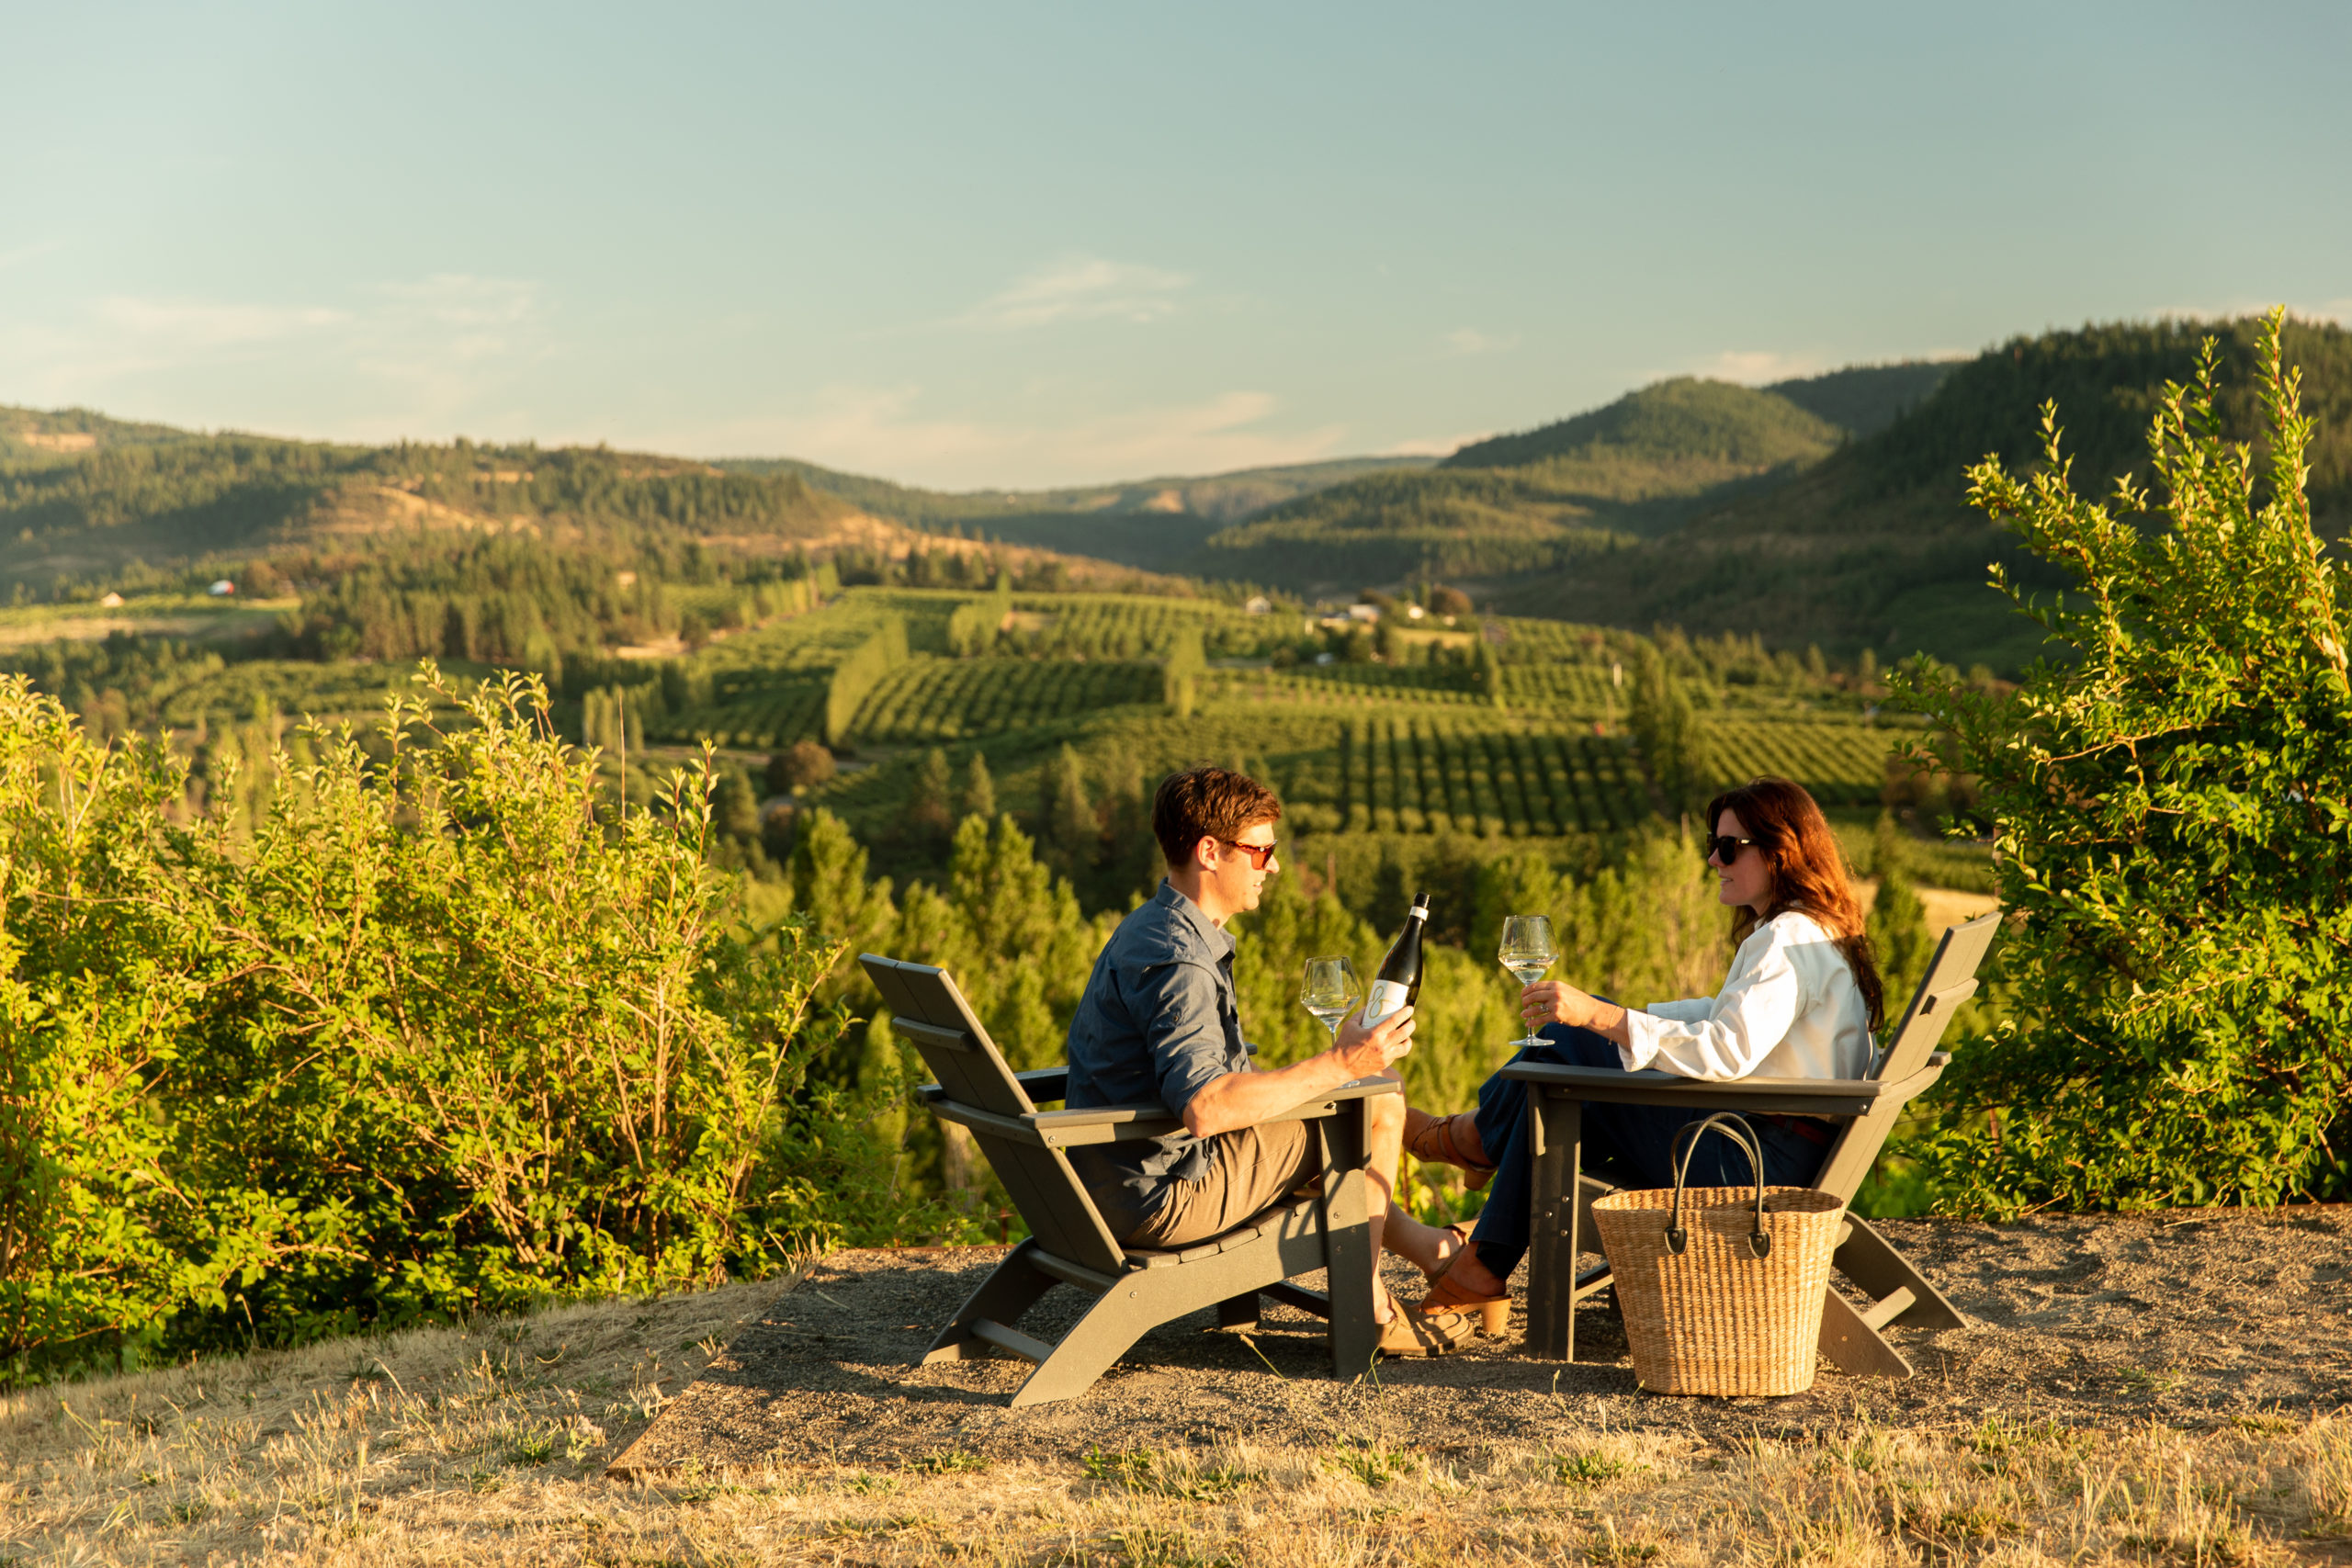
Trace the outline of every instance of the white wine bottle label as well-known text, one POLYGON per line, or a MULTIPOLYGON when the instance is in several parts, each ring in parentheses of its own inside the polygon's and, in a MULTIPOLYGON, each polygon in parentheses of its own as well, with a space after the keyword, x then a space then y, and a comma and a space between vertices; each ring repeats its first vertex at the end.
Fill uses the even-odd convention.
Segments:
POLYGON ((1409 990, 1404 984, 1376 979, 1370 988, 1369 996, 1363 1010, 1363 1021, 1366 1028, 1376 1026, 1406 1005, 1409 990))

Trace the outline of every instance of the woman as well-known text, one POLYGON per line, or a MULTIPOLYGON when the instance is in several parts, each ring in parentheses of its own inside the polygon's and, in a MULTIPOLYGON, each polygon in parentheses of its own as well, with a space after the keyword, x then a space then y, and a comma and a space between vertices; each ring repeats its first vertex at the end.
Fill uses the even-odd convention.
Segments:
MULTIPOLYGON (((1757 1076, 1856 1078, 1869 1076, 1883 1016, 1883 993, 1842 854, 1815 800, 1796 783, 1766 776, 1715 796, 1707 808, 1706 862, 1717 871, 1720 902, 1736 908, 1732 932, 1737 950, 1718 996, 1629 1010, 1562 983, 1539 983, 1522 990, 1521 1014, 1548 1043, 1524 1049, 1518 1059, 1630 1069, 1651 1067, 1707 1081, 1757 1076)), ((1531 1153, 1524 1132, 1526 1085, 1497 1076, 1483 1086, 1476 1112, 1411 1119, 1408 1145, 1418 1158, 1457 1164, 1496 1186, 1465 1246, 1452 1250, 1419 1310, 1435 1314, 1487 1307, 1490 1330, 1508 1298, 1507 1280, 1528 1247, 1531 1153)), ((1677 1131, 1708 1111, 1589 1102, 1584 1109, 1583 1169, 1623 1188, 1671 1187, 1670 1151, 1677 1131)), ((1834 1142, 1834 1124, 1804 1117, 1748 1115, 1763 1150, 1767 1184, 1810 1186, 1834 1142)), ((1752 1181, 1745 1155, 1727 1138, 1702 1138, 1689 1167, 1692 1185, 1734 1186, 1752 1181)))

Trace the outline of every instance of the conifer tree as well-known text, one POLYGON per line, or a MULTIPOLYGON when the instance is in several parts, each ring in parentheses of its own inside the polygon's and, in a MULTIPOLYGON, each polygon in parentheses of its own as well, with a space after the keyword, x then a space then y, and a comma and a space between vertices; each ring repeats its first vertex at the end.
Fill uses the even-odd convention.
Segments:
POLYGON ((1083 765, 1074 749, 1065 742, 1047 768, 1044 785, 1046 834, 1057 869, 1074 882, 1091 871, 1099 846, 1101 826, 1089 795, 1083 765))
POLYGON ((1637 645, 1628 719, 1646 765, 1670 812, 1684 812, 1704 803, 1699 797, 1706 786, 1699 734, 1690 698, 1653 643, 1645 641, 1637 645))
POLYGON ((1896 820, 1891 812, 1880 815, 1873 840, 1873 866, 1879 884, 1875 901, 1866 921, 1866 932, 1882 976, 1886 1009, 1890 1018, 1905 1005, 1931 954, 1933 943, 1924 907, 1908 873, 1906 851, 1896 820))
POLYGON ((983 754, 977 750, 970 757, 965 784, 958 800, 959 815, 966 817, 978 816, 986 823, 997 816, 996 790, 983 754))
POLYGON ((945 754, 943 749, 933 748, 927 752, 918 769, 908 819, 910 831, 924 850, 934 852, 944 850, 955 821, 952 813, 953 779, 945 754))
POLYGON ((1497 706, 1504 705, 1504 682, 1502 667, 1498 653, 1492 643, 1482 635, 1476 642, 1475 678, 1476 690, 1488 702, 1497 706))
POLYGON ((741 763, 729 763, 719 771, 715 788, 714 826, 722 836, 741 841, 756 840, 760 829, 757 797, 747 771, 741 763))

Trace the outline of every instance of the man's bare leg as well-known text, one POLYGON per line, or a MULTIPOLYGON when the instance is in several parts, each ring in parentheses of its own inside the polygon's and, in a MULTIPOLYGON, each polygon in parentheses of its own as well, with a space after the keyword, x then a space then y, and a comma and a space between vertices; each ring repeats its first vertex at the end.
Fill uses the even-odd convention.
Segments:
MULTIPOLYGON (((1443 1273, 1460 1248, 1459 1235, 1448 1229, 1425 1224, 1394 1203, 1393 1197, 1408 1112, 1403 1095, 1382 1095, 1364 1101, 1368 1114, 1368 1209, 1374 1245, 1403 1258, 1431 1277, 1443 1273)), ((1388 1320, 1385 1292, 1376 1293, 1375 1309, 1380 1322, 1388 1320)), ((1383 1076, 1396 1079, 1393 1068, 1383 1076)))
MULTIPOLYGON (((1433 1279, 1442 1273, 1470 1295, 1481 1298, 1500 1295, 1507 1288, 1506 1282, 1485 1264, 1474 1247, 1453 1247, 1457 1237, 1451 1231, 1441 1233, 1448 1243, 1440 1267, 1424 1267, 1433 1279)), ((1466 1117, 1453 1125, 1453 1148, 1465 1159, 1478 1163, 1467 1168, 1485 1168, 1487 1155, 1474 1122, 1466 1117)), ((1431 1113, 1408 1106, 1400 1129, 1407 1142, 1417 1137, 1437 1118, 1431 1113)))

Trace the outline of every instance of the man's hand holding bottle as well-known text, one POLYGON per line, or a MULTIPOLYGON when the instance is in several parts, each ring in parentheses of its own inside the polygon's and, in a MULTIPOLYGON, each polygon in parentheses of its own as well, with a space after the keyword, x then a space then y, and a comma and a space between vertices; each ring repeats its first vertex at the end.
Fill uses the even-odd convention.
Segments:
POLYGON ((1363 1021, 1363 1009, 1341 1023, 1330 1052, 1352 1079, 1377 1076, 1408 1053, 1414 1028, 1414 1010, 1409 1005, 1367 1027, 1363 1021))

